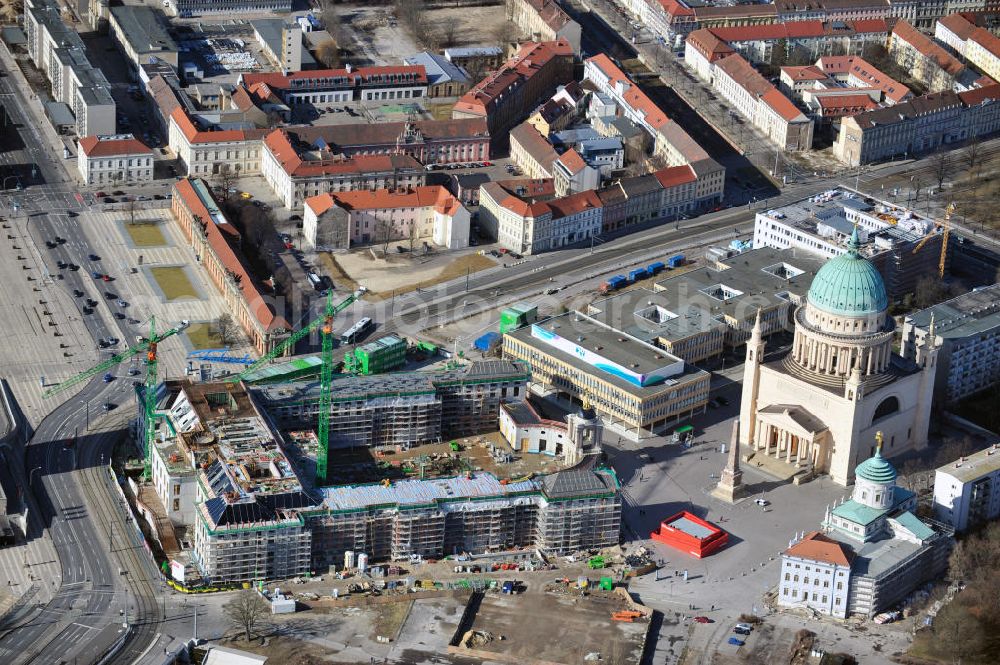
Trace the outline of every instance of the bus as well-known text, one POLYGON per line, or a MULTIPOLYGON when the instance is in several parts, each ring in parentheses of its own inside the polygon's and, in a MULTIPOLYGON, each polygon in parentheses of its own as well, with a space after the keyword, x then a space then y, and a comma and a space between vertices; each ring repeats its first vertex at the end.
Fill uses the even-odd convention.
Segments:
POLYGON ((342 334, 340 340, 342 344, 352 344, 363 338, 375 328, 374 322, 368 317, 364 317, 358 321, 350 328, 342 334))

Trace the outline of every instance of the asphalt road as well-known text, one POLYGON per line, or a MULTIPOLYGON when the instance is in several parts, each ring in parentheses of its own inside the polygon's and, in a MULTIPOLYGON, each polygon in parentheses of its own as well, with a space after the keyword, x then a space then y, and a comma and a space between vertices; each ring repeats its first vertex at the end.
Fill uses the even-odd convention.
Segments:
MULTIPOLYGON (((74 656, 81 662, 95 662, 118 638, 117 631, 106 629, 119 620, 114 600, 132 605, 132 629, 114 662, 131 662, 152 640, 159 615, 149 578, 149 562, 144 553, 138 553, 133 531, 124 527, 126 517, 110 498, 116 491, 104 475, 102 460, 109 454, 114 440, 106 436, 87 436, 92 408, 109 401, 120 403, 131 398, 131 381, 116 380, 107 385, 98 377, 48 415, 35 430, 25 453, 28 485, 38 507, 34 517, 45 522, 58 554, 63 578, 53 599, 36 615, 0 639, 0 662, 16 665, 28 663, 53 664, 74 656), (117 540, 115 552, 104 544, 98 520, 119 524, 117 533, 108 530, 117 540), (77 443, 69 448, 63 443, 76 437, 77 443), (120 576, 119 567, 129 572, 120 576)), ((30 216, 33 238, 54 276, 60 274, 66 290, 83 289, 83 279, 92 279, 86 255, 100 252, 88 246, 73 222, 72 212, 81 209, 87 201, 76 192, 61 163, 41 133, 44 120, 10 73, 0 79, 0 96, 17 136, 7 139, 9 149, 2 154, 5 181, 0 186, 11 185, 2 203, 14 214, 30 216), (80 265, 80 271, 59 270, 55 264, 60 259, 80 265), (45 251, 45 240, 62 235, 67 242, 45 251), (24 190, 15 189, 18 181, 24 190)), ((110 336, 126 339, 132 331, 96 315, 82 316, 93 339, 110 336)))

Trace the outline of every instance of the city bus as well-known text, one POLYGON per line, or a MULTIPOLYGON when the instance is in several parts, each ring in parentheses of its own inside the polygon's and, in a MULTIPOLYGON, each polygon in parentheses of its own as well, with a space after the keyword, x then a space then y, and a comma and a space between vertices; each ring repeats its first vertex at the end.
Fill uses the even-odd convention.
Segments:
POLYGON ((358 321, 350 328, 343 333, 340 338, 341 344, 353 344, 363 338, 375 328, 373 320, 368 317, 364 317, 358 321))

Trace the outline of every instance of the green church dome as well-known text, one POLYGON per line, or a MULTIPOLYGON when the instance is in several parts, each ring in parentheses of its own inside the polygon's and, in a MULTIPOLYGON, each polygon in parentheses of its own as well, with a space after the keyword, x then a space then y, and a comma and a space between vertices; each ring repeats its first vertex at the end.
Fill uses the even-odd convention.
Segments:
POLYGON ((860 243, 856 227, 849 241, 847 252, 826 262, 816 274, 808 292, 808 301, 816 308, 832 314, 846 316, 861 316, 880 313, 888 308, 888 299, 883 280, 875 266, 859 254, 860 243))
POLYGON ((881 455, 881 445, 879 445, 873 457, 866 460, 857 466, 855 472, 856 477, 878 484, 890 484, 895 482, 897 473, 893 465, 881 455))

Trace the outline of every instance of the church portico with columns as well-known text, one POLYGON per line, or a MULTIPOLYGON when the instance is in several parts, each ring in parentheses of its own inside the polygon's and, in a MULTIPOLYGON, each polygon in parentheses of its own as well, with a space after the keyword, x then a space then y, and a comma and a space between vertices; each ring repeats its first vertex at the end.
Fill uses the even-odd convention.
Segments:
POLYGON ((815 275, 805 302, 794 314, 794 339, 789 351, 767 355, 758 321, 748 342, 741 409, 741 438, 750 449, 750 457, 761 455, 793 467, 800 480, 814 473, 828 473, 837 484, 851 484, 855 466, 873 454, 874 432, 881 429, 887 441, 882 453, 889 457, 926 444, 937 352, 935 347, 921 348, 914 362, 893 354, 894 320, 888 316, 888 300, 881 276, 871 262, 861 256, 857 231, 847 243, 847 253, 829 260, 815 275))

